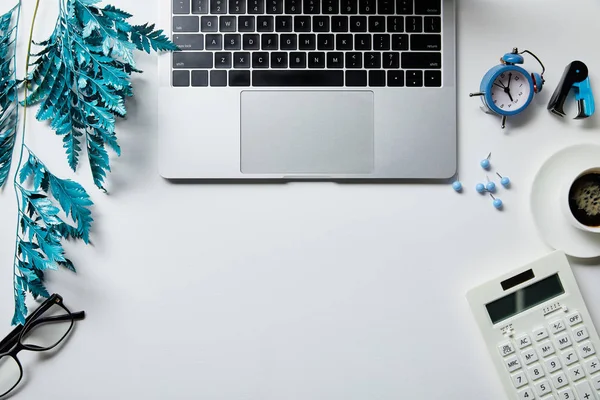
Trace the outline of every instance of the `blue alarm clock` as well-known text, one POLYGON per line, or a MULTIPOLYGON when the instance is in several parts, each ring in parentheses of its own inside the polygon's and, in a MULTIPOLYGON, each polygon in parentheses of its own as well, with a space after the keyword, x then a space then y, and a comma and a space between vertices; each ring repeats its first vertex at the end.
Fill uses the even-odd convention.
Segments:
POLYGON ((515 47, 512 52, 504 55, 501 59, 501 64, 495 66, 488 71, 482 79, 479 92, 470 94, 470 97, 481 96, 483 104, 482 110, 487 113, 496 114, 502 117, 501 127, 505 129, 507 117, 516 115, 524 111, 530 104, 535 94, 543 90, 545 67, 538 57, 528 50, 520 52, 515 47), (517 64, 524 64, 524 53, 529 54, 535 58, 542 67, 542 74, 530 73, 517 64))

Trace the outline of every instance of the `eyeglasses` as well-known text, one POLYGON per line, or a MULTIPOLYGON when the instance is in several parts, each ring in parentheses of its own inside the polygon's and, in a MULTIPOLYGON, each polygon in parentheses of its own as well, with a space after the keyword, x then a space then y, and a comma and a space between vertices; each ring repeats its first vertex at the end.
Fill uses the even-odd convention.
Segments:
POLYGON ((26 320, 26 324, 17 327, 0 342, 0 398, 5 396, 17 387, 23 376, 23 368, 17 356, 22 350, 26 350, 39 352, 51 350, 64 340, 72 330, 75 320, 81 320, 85 318, 85 311, 72 313, 66 308, 60 295, 53 294, 36 309, 26 320))

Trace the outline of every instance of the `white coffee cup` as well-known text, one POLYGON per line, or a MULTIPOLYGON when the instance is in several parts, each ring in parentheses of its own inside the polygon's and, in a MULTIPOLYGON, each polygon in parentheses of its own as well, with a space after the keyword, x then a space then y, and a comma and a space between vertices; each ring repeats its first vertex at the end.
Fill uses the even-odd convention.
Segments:
POLYGON ((596 226, 589 226, 582 223, 575 217, 571 209, 570 204, 570 198, 571 190, 575 182, 580 178, 586 175, 591 174, 600 174, 600 167, 595 167, 593 168, 589 168, 574 175, 567 183, 563 189, 560 201, 561 201, 561 207, 565 216, 570 222, 573 226, 584 231, 596 233, 600 233, 600 223, 596 226))

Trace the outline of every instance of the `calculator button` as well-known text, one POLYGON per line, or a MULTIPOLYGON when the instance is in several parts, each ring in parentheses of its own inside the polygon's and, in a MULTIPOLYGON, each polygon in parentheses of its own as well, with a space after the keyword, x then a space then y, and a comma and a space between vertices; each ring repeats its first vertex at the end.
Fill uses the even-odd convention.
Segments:
POLYGON ((568 321, 569 326, 572 326, 577 325, 577 324, 582 322, 582 320, 581 316, 579 312, 574 312, 566 317, 567 323, 568 321))
POLYGON ((589 335, 586 328, 583 326, 573 330, 573 335, 576 342, 580 342, 584 340, 589 338, 589 335))
POLYGON ((585 375, 582 367, 579 363, 569 369, 569 375, 572 381, 574 382, 585 377, 585 375))
POLYGON ((555 375, 551 377, 555 388, 559 389, 563 387, 569 383, 569 382, 564 372, 562 372, 562 371, 555 375))
POLYGON ((591 381, 593 386, 596 390, 600 390, 600 375, 591 379, 591 381))
POLYGON ((555 351, 554 347, 551 342, 544 342, 539 345, 539 349, 541 353, 542 357, 546 357, 550 355, 555 353, 555 351))
POLYGON ((600 362, 597 357, 595 357, 591 359, 585 362, 585 368, 587 372, 587 373, 591 375, 599 371, 600 371, 600 362))
POLYGON ((558 319, 553 321, 550 323, 550 331, 554 334, 556 334, 564 330, 565 330, 565 324, 562 319, 558 319))
POLYGON ((531 345, 531 340, 529 336, 530 335, 525 334, 520 336, 515 339, 519 348, 522 349, 526 347, 531 345))
POLYGON ((540 364, 538 363, 539 364, 535 364, 528 368, 528 374, 531 380, 534 381, 541 378, 545 375, 544 371, 540 364))
POLYGON ((531 348, 527 350, 520 353, 525 364, 526 365, 528 365, 538 360, 538 358, 537 354, 533 348, 531 348))
POLYGON ((541 396, 551 392, 551 390, 550 383, 546 380, 542 380, 535 384, 535 388, 538 395, 541 396))
POLYGON ((527 378, 524 373, 523 371, 518 372, 518 373, 511 376, 514 385, 517 389, 527 384, 528 382, 527 378))
POLYGON ((574 396, 573 391, 569 388, 567 388, 559 392, 559 399, 562 400, 576 400, 574 396))
POLYGON ((538 328, 533 331, 533 335, 536 341, 538 341, 538 342, 549 337, 548 332, 546 328, 542 327, 541 327, 539 328, 538 328))
POLYGON ((558 357, 553 357, 546 360, 545 361, 546 370, 550 373, 552 373, 562 368, 559 360, 558 357))
POLYGON ((571 339, 570 338, 567 333, 562 334, 556 337, 556 341, 557 347, 561 350, 562 350, 572 345, 571 339))
POLYGON ((513 345, 509 342, 507 342, 509 341, 501 343, 498 347, 499 351, 501 355, 501 356, 505 357, 515 352, 513 345))
POLYGON ((596 400, 596 397, 590 386, 590 385, 586 380, 575 385, 576 391, 578 395, 580 400, 596 400))
POLYGON ((594 354, 595 354, 595 350, 591 342, 588 341, 583 343, 578 346, 578 351, 581 358, 585 358, 594 354))
POLYGON ((553 394, 549 394, 549 395, 543 398, 542 400, 556 400, 556 398, 553 394))
POLYGON ((578 357, 573 348, 562 353, 561 356, 563 363, 568 366, 574 363, 578 360, 578 357))
POLYGON ((520 362, 515 355, 504 360, 507 368, 509 372, 512 372, 521 368, 521 366, 520 362))
POLYGON ((530 400, 534 399, 534 395, 530 387, 519 392, 519 399, 522 400, 530 400))

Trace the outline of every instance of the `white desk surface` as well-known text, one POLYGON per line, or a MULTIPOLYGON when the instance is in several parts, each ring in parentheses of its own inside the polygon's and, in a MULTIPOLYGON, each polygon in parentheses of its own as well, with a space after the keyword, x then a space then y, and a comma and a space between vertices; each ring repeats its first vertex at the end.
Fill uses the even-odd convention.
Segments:
MULTIPOLYGON (((280 185, 178 185, 165 181, 157 174, 156 87, 156 58, 142 55, 138 61, 145 74, 135 77, 136 98, 128 103, 130 118, 118 125, 124 156, 114 161, 108 197, 93 188, 86 164, 75 177, 91 190, 95 206, 94 246, 70 245, 68 251, 79 270, 77 277, 65 271, 49 274, 49 289, 62 294, 71 310, 86 310, 87 318, 78 324, 69 341, 52 358, 22 353, 27 380, 17 398, 77 400, 131 399, 290 400, 506 399, 465 298, 466 290, 552 251, 537 233, 528 206, 532 178, 544 160, 556 151, 573 144, 600 141, 600 114, 587 121, 561 121, 547 113, 545 106, 568 62, 580 58, 590 69, 593 88, 600 97, 600 3, 595 0, 463 0, 458 2, 458 86, 460 177, 469 190, 458 196, 449 184, 345 185, 329 183, 299 183, 280 185), (469 98, 467 93, 478 90, 481 76, 514 46, 536 52, 547 65, 546 86, 525 115, 510 120, 510 130, 500 131, 500 120, 479 111, 479 99, 469 98), (492 150, 494 167, 514 181, 513 189, 501 194, 507 210, 498 212, 472 189, 485 176, 477 163, 492 150)), ((13 308, 11 274, 16 216, 14 196, 10 187, 0 195, 0 283, 0 319, 7 333, 13 308)), ((28 142, 55 173, 70 176, 60 138, 30 117, 28 142)), ((573 261, 575 273, 596 324, 600 324, 600 271, 594 262, 573 261)), ((120 0, 112 3, 135 14, 138 23, 156 19, 158 1, 120 0)), ((43 1, 38 39, 54 25, 53 1, 43 1)), ((26 0, 23 33, 28 25, 33 1, 26 0)), ((534 60, 527 60, 527 69, 538 70, 534 60)))

